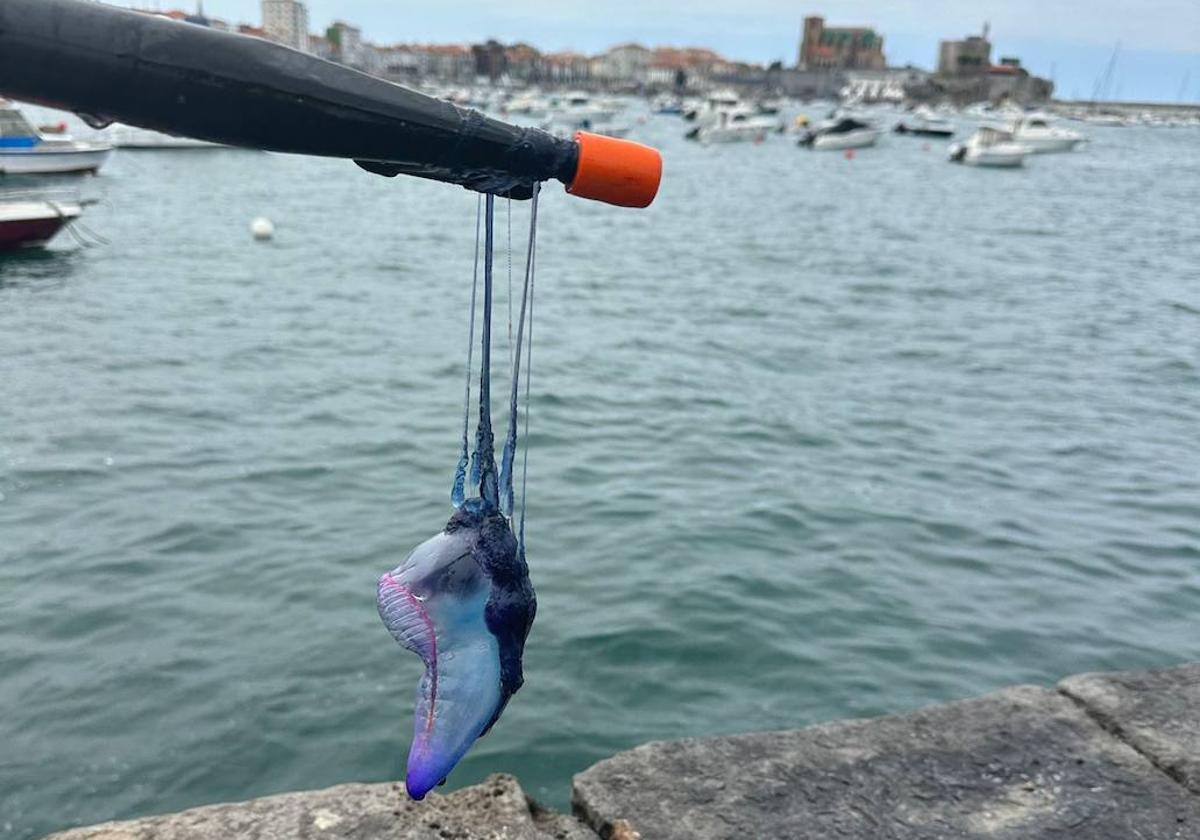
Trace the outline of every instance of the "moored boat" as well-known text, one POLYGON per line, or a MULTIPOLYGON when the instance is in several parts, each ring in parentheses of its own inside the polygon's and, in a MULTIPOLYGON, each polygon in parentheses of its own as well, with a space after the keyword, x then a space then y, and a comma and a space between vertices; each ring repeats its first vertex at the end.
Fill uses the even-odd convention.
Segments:
POLYGON ((733 110, 717 112, 713 118, 687 132, 686 137, 703 143, 762 142, 768 134, 778 130, 778 122, 773 118, 759 115, 754 111, 745 107, 740 107, 733 110))
POLYGON ((1084 122, 1094 125, 1109 127, 1124 127, 1130 124, 1128 118, 1120 114, 1103 112, 1085 114, 1082 118, 1084 122))
POLYGON ((78 218, 83 211, 80 202, 62 202, 29 198, 6 199, 0 195, 0 252, 44 246, 68 224, 78 218))
POLYGON ((1025 146, 1033 153, 1046 153, 1071 151, 1085 139, 1081 133, 1073 130, 1053 125, 1049 118, 1043 115, 1036 114, 1023 117, 1013 124, 1013 133, 1016 141, 1025 146))
POLYGON ((1013 168, 1023 166, 1030 150, 1016 140, 1012 132, 993 126, 982 126, 964 143, 953 144, 950 148, 949 161, 975 166, 1001 168, 1013 168))
POLYGON ((819 150, 839 150, 865 148, 876 145, 881 135, 880 129, 871 123, 857 118, 846 116, 830 121, 806 133, 797 144, 819 150))
POLYGON ((5 100, 0 100, 0 175, 31 175, 97 173, 109 156, 112 148, 109 144, 77 141, 65 134, 44 135, 13 105, 5 100))
POLYGON ((516 116, 534 119, 543 119, 547 117, 549 110, 547 99, 535 91, 527 91, 509 99, 500 109, 501 113, 512 116, 516 116))
POLYGON ((954 135, 954 128, 949 120, 936 114, 925 106, 919 108, 908 118, 898 123, 894 128, 895 133, 916 136, 948 138, 954 135))
POLYGON ((617 138, 625 138, 631 133, 633 126, 626 124, 607 121, 603 122, 594 122, 589 118, 577 119, 554 118, 543 124, 542 128, 558 137, 565 138, 573 137, 578 131, 585 131, 594 134, 617 138))
POLYGON ((584 91, 573 91, 549 98, 548 111, 552 119, 577 121, 588 120, 592 122, 603 123, 614 119, 621 109, 619 103, 596 100, 584 91))
POLYGON ((736 111, 746 108, 737 93, 731 90, 718 90, 710 93, 703 102, 690 109, 686 109, 683 115, 686 120, 694 122, 699 126, 715 123, 721 113, 736 111))
POLYGON ((684 106, 682 101, 679 97, 663 96, 659 96, 654 101, 652 106, 654 113, 661 115, 682 115, 684 112, 684 106))

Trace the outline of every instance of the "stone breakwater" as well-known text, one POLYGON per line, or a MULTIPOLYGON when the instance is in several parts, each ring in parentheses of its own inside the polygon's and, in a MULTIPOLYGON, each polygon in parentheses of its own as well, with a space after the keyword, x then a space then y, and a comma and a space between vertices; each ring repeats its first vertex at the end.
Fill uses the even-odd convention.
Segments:
POLYGON ((75 829, 53 835, 54 840, 214 840, 247 836, 264 840, 540 840, 732 840, 740 838, 887 840, 1061 840, 1200 839, 1200 663, 1163 670, 1074 676, 1051 689, 1024 685, 973 699, 877 719, 838 721, 796 730, 649 743, 600 762, 574 777, 571 816, 550 811, 528 797, 513 777, 496 775, 477 785, 414 804, 397 784, 350 784, 319 791, 284 794, 241 803, 206 806, 174 814, 75 829))

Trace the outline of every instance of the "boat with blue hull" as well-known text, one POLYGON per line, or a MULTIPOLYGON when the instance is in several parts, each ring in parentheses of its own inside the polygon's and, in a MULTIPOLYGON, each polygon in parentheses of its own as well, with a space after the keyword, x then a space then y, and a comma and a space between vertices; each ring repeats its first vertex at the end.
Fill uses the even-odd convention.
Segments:
POLYGON ((65 134, 46 135, 41 132, 11 103, 0 99, 0 175, 44 175, 96 173, 106 162, 113 149, 109 144, 78 141, 65 134))

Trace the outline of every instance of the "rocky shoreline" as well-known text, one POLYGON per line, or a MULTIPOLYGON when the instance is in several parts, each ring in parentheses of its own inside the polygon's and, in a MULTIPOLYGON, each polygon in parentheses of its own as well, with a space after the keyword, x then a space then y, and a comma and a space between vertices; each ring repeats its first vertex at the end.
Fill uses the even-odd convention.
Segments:
POLYGON ((415 804, 398 784, 347 784, 319 791, 284 794, 241 803, 206 806, 174 814, 74 829, 53 835, 54 840, 214 840, 247 836, 264 840, 622 840, 733 840, 737 838, 904 840, 1059 840, 1200 839, 1200 662, 1163 670, 1074 676, 1051 688, 1020 686, 972 699, 882 718, 831 722, 796 730, 649 743, 597 763, 574 778, 571 815, 559 814, 534 802, 511 776, 495 775, 476 785, 415 804))

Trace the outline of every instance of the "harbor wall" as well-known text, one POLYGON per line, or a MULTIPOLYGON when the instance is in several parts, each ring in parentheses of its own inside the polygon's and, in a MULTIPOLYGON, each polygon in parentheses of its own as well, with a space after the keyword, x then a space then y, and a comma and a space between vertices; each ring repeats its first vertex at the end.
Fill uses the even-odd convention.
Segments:
POLYGON ((1145 113, 1168 114, 1188 114, 1200 116, 1200 104, 1186 103, 1116 101, 1068 100, 1056 99, 1051 103, 1057 109, 1090 110, 1136 116, 1145 113))
POLYGON ((876 719, 837 721, 801 729, 649 743, 602 761, 574 777, 571 814, 559 814, 535 803, 511 776, 496 775, 477 785, 414 804, 397 784, 350 784, 319 791, 284 794, 241 803, 206 806, 175 814, 76 829, 53 835, 54 840, 213 840, 236 837, 323 840, 729 840, 736 838, 888 840, 1103 840, 1200 838, 1200 662, 1163 670, 1074 676, 1053 687, 1017 686, 977 698, 876 719))

